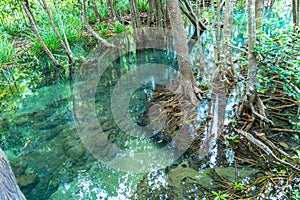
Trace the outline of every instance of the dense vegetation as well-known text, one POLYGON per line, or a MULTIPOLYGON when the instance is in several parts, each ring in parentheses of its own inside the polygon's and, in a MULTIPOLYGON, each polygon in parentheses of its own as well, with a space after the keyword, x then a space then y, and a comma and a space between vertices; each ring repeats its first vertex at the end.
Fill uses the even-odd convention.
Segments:
MULTIPOLYGON (((164 1, 150 0, 109 0, 103 1, 89 0, 85 1, 27 0, 16 1, 2 0, 0 6, 0 146, 8 156, 22 191, 28 199, 61 199, 64 193, 70 198, 89 199, 108 198, 92 192, 80 193, 86 187, 75 182, 80 181, 83 165, 96 177, 93 185, 102 186, 98 179, 109 174, 118 181, 108 181, 107 191, 111 191, 115 195, 117 189, 111 187, 126 176, 122 172, 119 176, 103 167, 97 176, 94 161, 90 155, 86 156, 86 151, 75 133, 74 122, 70 116, 74 108, 73 90, 75 79, 80 67, 89 60, 88 54, 99 44, 109 48, 117 43, 110 38, 125 32, 133 36, 137 29, 148 27, 161 27, 180 31, 182 23, 187 31, 188 46, 191 60, 187 62, 180 60, 180 56, 172 61, 172 56, 162 51, 155 54, 168 55, 167 62, 173 64, 182 72, 193 72, 194 77, 180 89, 192 103, 196 100, 198 107, 214 104, 219 105, 219 110, 208 109, 196 131, 198 135, 190 147, 174 166, 144 175, 138 174, 129 185, 136 189, 118 199, 129 198, 148 199, 187 198, 228 199, 247 198, 268 199, 276 198, 300 200, 300 164, 300 51, 299 2, 295 1, 266 0, 260 11, 257 0, 221 1, 195 1, 179 0, 179 6, 170 6, 170 2, 178 2, 171 0, 164 1), (35 152, 45 155, 50 146, 56 148, 48 169, 42 172, 44 162, 40 161, 31 166, 35 152), (215 140, 205 139, 204 132, 213 132, 213 122, 224 128, 217 131, 215 140), (213 143, 220 149, 216 163, 210 163, 215 150, 213 143), (180 8, 182 21, 178 22, 173 11, 180 8), (213 95, 217 93, 227 101, 227 107, 213 95), (195 178, 199 176, 198 170, 203 170, 205 182, 195 178), (215 111, 222 119, 217 122, 212 120, 215 111), (156 180, 155 176, 164 178, 170 185, 156 180), (224 91, 215 90, 214 85, 225 87, 224 91), (228 109, 229 101, 234 101, 234 105, 228 109), (235 170, 233 177, 228 175, 229 171, 235 170), (61 144, 52 140, 57 137, 61 144), (63 172, 64 167, 68 168, 69 172, 63 172), (256 15, 250 12, 254 7, 256 15), (211 146, 205 148, 205 141, 211 146), (59 181, 63 177, 66 184, 59 181), (230 122, 224 124, 223 118, 230 122), (69 163, 61 164, 66 159, 69 163), (214 186, 208 186, 212 181, 214 186)), ((96 100, 98 104, 96 109, 101 125, 106 127, 109 139, 123 148, 128 148, 128 135, 116 130, 115 123, 102 116, 107 107, 106 100, 111 98, 111 88, 136 62, 163 62, 161 57, 151 59, 137 51, 131 54, 123 56, 111 67, 105 80, 98 85, 98 90, 105 91, 110 95, 102 93, 96 100)), ((167 112, 168 125, 171 131, 155 136, 153 140, 159 146, 171 141, 175 131, 179 129, 178 116, 190 111, 177 107, 181 97, 158 87, 152 90, 145 86, 132 97, 132 110, 137 109, 137 113, 132 114, 138 123, 143 125, 150 122, 143 106, 151 106, 141 96, 147 91, 153 102, 165 101, 173 108, 167 112)), ((179 44, 176 40, 178 31, 174 31, 174 43, 179 44)), ((184 118, 184 123, 189 124, 192 119, 184 118)), ((179 55, 186 53, 180 49, 176 49, 179 55)))

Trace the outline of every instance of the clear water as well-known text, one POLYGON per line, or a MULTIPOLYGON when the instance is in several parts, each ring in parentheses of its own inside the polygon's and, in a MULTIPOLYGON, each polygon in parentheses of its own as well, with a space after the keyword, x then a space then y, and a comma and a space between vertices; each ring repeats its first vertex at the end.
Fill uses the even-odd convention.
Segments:
MULTIPOLYGON (((41 87, 25 98, 18 100, 16 111, 0 113, 1 146, 10 160, 23 191, 28 199, 36 200, 49 199, 54 200, 83 199, 128 199, 134 195, 137 183, 146 175, 150 188, 159 188, 167 186, 167 174, 159 170, 155 170, 149 173, 134 173, 117 170, 94 158, 82 143, 79 137, 74 121, 72 101, 69 84, 64 82, 57 85, 41 87)), ((170 67, 164 73, 165 78, 172 80, 173 76, 177 70, 176 59, 167 52, 156 50, 127 55, 123 57, 108 68, 103 75, 103 79, 98 83, 95 95, 95 110, 99 123, 107 128, 107 134, 115 144, 129 152, 133 151, 148 152, 159 149, 163 144, 158 139, 139 137, 141 138, 132 137, 117 129, 112 115, 111 100, 114 88, 119 78, 135 67, 137 63, 143 62, 152 63, 164 63, 170 67)), ((152 92, 157 86, 155 78, 149 75, 149 81, 137 89, 130 98, 129 109, 130 116, 136 123, 147 114, 146 104, 151 100, 152 92)), ((213 57, 213 46, 210 37, 211 32, 207 31, 203 36, 204 53, 206 58, 205 74, 202 81, 210 81, 210 75, 214 68, 213 57)), ((243 18, 234 25, 234 44, 240 48, 247 36, 244 24, 246 20, 245 14, 239 13, 243 18)), ((232 108, 240 97, 240 90, 235 90, 231 94, 227 104, 225 125, 233 115, 232 108)), ((198 107, 198 121, 202 121, 209 110, 208 102, 203 101, 198 107)), ((286 24, 284 20, 289 14, 289 8, 285 8, 288 11, 274 17, 282 18, 282 22, 265 30, 271 33, 271 31, 286 24)), ((231 149, 227 149, 225 154, 229 162, 233 162, 234 154, 231 149)), ((214 148, 210 166, 214 167, 217 153, 217 149, 214 148)), ((193 62, 198 59, 199 51, 193 50, 193 62)))

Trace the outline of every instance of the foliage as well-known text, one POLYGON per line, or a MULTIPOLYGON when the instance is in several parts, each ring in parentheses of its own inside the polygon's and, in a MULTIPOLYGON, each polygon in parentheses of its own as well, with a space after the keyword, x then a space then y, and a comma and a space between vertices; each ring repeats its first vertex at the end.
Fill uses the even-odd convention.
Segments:
POLYGON ((137 0, 137 2, 138 8, 140 12, 146 12, 148 9, 148 1, 144 0, 137 0))
POLYGON ((13 43, 10 42, 7 38, 0 35, 0 65, 1 67, 2 63, 6 63, 10 61, 11 61, 12 58, 14 54, 14 50, 13 43))
POLYGON ((293 190, 291 199, 292 198, 294 200, 299 200, 300 198, 300 194, 299 190, 295 189, 296 190, 293 190))
POLYGON ((95 24, 97 21, 97 19, 92 9, 88 9, 86 15, 88 23, 95 24))
POLYGON ((106 23, 99 23, 95 25, 95 27, 99 32, 101 35, 106 35, 109 31, 108 27, 106 23))
MULTIPOLYGON (((12 76, 11 75, 11 70, 12 72, 11 66, 6 65, 12 60, 15 50, 12 43, 6 38, 2 36, 0 36, 0 75, 1 73, 0 80, 0 99, 4 99, 9 97, 12 95, 7 95, 7 91, 11 90, 11 93, 16 92, 16 88, 14 87, 13 86, 13 81, 14 77, 12 76)), ((6 103, 5 102, 5 101, 1 103, 6 103)), ((1 106, 1 104, 0 103, 0 108, 1 106)))
MULTIPOLYGON (((69 43, 73 43, 74 42, 81 37, 82 33, 83 26, 80 20, 78 17, 71 14, 66 15, 62 16, 62 22, 64 25, 64 29, 67 39, 69 43)), ((51 22, 44 22, 40 27, 40 33, 47 47, 52 51, 56 51, 56 50, 60 49, 60 44, 58 39, 50 23, 51 22)), ((34 33, 32 33, 31 38, 33 38, 34 44, 34 50, 37 52, 42 51, 43 49, 40 43, 34 33)), ((54 17, 54 22, 57 27, 59 30, 60 35, 63 37, 62 27, 60 25, 59 17, 61 17, 57 15, 55 16, 54 17)))
POLYGON ((240 189, 244 189, 246 187, 241 184, 242 183, 235 182, 234 185, 234 189, 236 190, 240 189))
POLYGON ((114 25, 114 32, 116 33, 120 33, 124 32, 124 28, 123 24, 119 23, 121 22, 116 22, 114 25))
POLYGON ((117 0, 115 6, 116 12, 120 15, 122 15, 126 13, 129 13, 130 10, 129 3, 127 0, 117 0))
POLYGON ((227 139, 237 143, 240 141, 236 138, 238 138, 238 135, 234 135, 236 134, 232 135, 226 135, 226 137, 227 139))
POLYGON ((296 158, 300 160, 300 150, 296 150, 297 154, 298 155, 293 156, 293 158, 296 158))
POLYGON ((212 191, 212 194, 216 195, 215 196, 214 200, 227 200, 227 197, 230 195, 228 194, 221 194, 220 190, 219 192, 212 191))
MULTIPOLYGON (((60 46, 60 45, 59 41, 54 32, 51 26, 45 26, 40 28, 40 33, 43 40, 46 46, 52 51, 53 51, 57 50, 60 46)), ((34 44, 33 46, 35 51, 38 52, 43 51, 43 48, 37 37, 36 37, 34 33, 32 33, 32 37, 34 44)))
POLYGON ((106 4, 102 4, 99 6, 98 7, 100 18, 102 20, 104 20, 108 18, 109 14, 108 6, 106 4))
POLYGON ((26 34, 26 32, 30 31, 30 29, 28 25, 22 20, 15 20, 13 21, 9 20, 5 20, 0 24, 2 35, 6 37, 20 37, 26 34))
POLYGON ((246 1, 244 0, 238 0, 236 4, 236 8, 239 10, 241 10, 245 9, 246 5, 246 1))
POLYGON ((294 31, 293 27, 289 27, 288 29, 275 31, 273 33, 271 36, 264 34, 258 35, 259 42, 254 51, 258 54, 258 58, 260 70, 258 78, 260 85, 258 89, 260 92, 264 93, 268 90, 274 91, 277 89, 283 89, 289 96, 294 97, 300 99, 299 89, 300 87, 300 73, 299 69, 300 63, 299 55, 300 47, 300 34, 294 31))

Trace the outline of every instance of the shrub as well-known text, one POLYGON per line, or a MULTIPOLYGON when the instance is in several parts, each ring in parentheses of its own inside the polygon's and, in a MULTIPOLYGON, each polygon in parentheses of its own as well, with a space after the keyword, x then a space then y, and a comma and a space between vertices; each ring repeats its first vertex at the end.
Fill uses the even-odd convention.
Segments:
POLYGON ((120 33, 124 32, 124 28, 123 24, 119 23, 121 22, 116 22, 114 25, 114 32, 116 33, 120 33))
POLYGON ((0 35, 0 65, 4 63, 10 62, 14 54, 14 50, 13 43, 12 43, 6 38, 0 35))
POLYGON ((259 91, 263 93, 268 89, 274 91, 279 87, 285 91, 288 95, 299 99, 300 95, 297 91, 299 90, 300 86, 300 70, 299 72, 300 60, 299 54, 300 48, 300 34, 293 30, 295 27, 290 27, 282 31, 274 31, 271 36, 264 34, 258 35, 259 44, 256 46, 255 51, 258 55, 258 61, 260 69, 260 72, 258 76, 258 79, 260 83, 259 91))

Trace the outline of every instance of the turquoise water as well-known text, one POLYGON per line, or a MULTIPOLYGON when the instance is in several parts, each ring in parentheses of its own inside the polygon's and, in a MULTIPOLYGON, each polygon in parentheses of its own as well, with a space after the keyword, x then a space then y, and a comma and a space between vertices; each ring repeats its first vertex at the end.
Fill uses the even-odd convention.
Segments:
MULTIPOLYGON (((17 100, 17 110, 0 114, 0 129, 1 133, 0 144, 10 161, 21 188, 28 200, 35 200, 102 199, 130 199, 137 193, 136 188, 138 183, 145 179, 151 191, 159 190, 169 184, 167 180, 168 176, 163 170, 155 170, 150 173, 137 173, 121 171, 108 166, 105 162, 95 158, 86 148, 78 134, 74 120, 72 100, 69 82, 51 86, 40 87, 25 98, 17 100)), ((130 70, 135 70, 137 64, 146 62, 150 64, 163 63, 169 66, 164 75, 167 79, 173 79, 177 69, 175 56, 167 52, 158 50, 151 50, 123 56, 106 69, 101 80, 98 84, 95 94, 95 112, 99 123, 105 130, 106 136, 118 147, 126 151, 150 152, 161 148, 166 142, 160 137, 133 137, 117 128, 117 124, 113 119, 111 98, 119 79, 130 70)), ((151 98, 153 91, 158 85, 153 77, 149 76, 148 84, 142 84, 131 96, 129 106, 129 113, 134 122, 145 127, 148 123, 147 112, 147 104, 151 98)), ((213 58, 213 45, 210 39, 210 32, 203 34, 204 51, 207 61, 205 70, 207 76, 205 80, 209 80, 210 73, 214 69, 213 58)), ((246 31, 244 24, 246 17, 241 13, 244 17, 234 28, 234 38, 236 46, 241 47, 246 37, 246 31)), ((180 170, 187 176, 201 177, 208 186, 211 181, 205 171, 197 172, 183 166, 180 170)), ((238 92, 233 92, 227 104, 227 120, 233 115, 232 108, 240 97, 238 92)), ((270 33, 275 29, 287 25, 284 19, 289 16, 289 12, 284 12, 279 15, 274 14, 273 18, 278 18, 281 22, 265 30, 270 33)), ((208 102, 203 101, 198 107, 199 118, 204 118, 208 111, 208 102)), ((231 149, 227 149, 226 154, 229 164, 234 161, 234 153, 231 149)), ((192 51, 193 59, 198 60, 199 51, 192 51)), ((170 174, 178 174, 178 169, 171 169, 170 174)), ((248 176, 252 175, 247 170, 244 177, 246 181, 248 176)), ((150 160, 154 163, 162 161, 150 160)), ((164 195, 160 199, 168 199, 164 195)), ((228 174, 228 170, 223 173, 228 174)))
MULTIPOLYGON (((137 182, 143 178, 144 174, 131 173, 119 171, 111 168, 93 157, 81 142, 74 123, 70 88, 68 82, 57 85, 49 86, 40 88, 24 99, 20 99, 17 104, 18 108, 15 112, 1 114, 0 122, 2 126, 2 146, 11 163, 22 190, 28 199, 98 199, 111 198, 126 199, 133 195, 137 182)), ((95 96, 95 104, 98 121, 105 130, 108 137, 120 147, 128 150, 133 149, 137 151, 152 151, 160 148, 153 138, 131 139, 123 132, 118 129, 112 115, 110 99, 114 88, 120 77, 130 70, 134 70, 137 63, 144 61, 151 63, 165 63, 173 73, 177 71, 176 60, 164 51, 155 50, 129 55, 130 59, 126 56, 117 61, 106 70, 98 84, 95 96)), ((146 106, 150 99, 152 91, 156 86, 155 80, 150 78, 148 84, 141 85, 131 96, 129 110, 134 121, 137 121, 147 113, 146 106)), ((165 75, 166 79, 171 73, 167 70, 165 75)))

